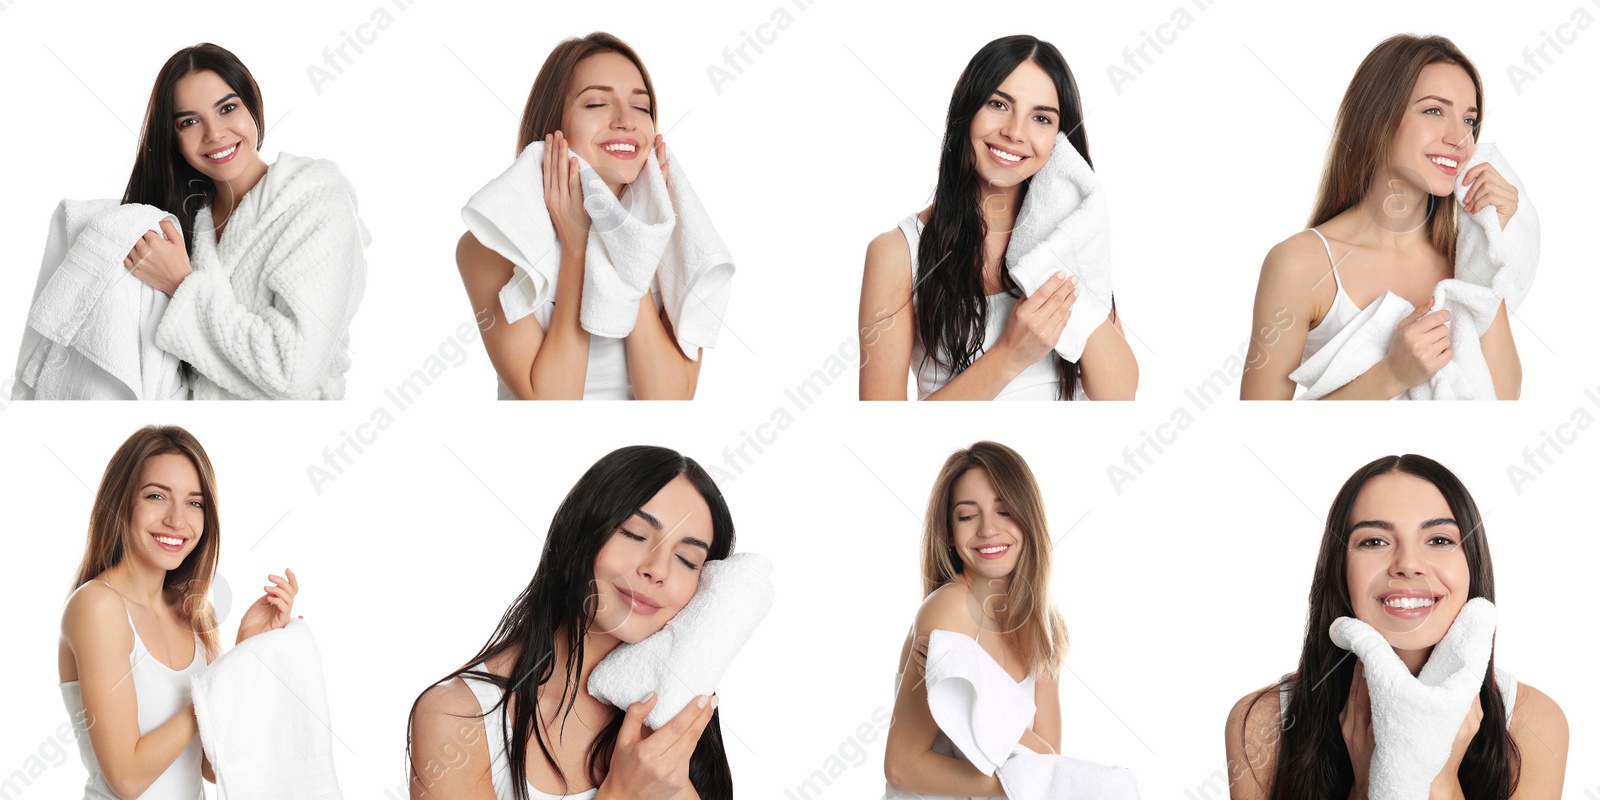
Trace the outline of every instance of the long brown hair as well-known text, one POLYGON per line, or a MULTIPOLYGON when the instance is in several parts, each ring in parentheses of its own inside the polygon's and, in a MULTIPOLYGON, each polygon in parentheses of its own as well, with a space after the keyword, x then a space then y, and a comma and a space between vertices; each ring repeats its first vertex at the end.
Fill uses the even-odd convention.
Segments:
POLYGON ((85 552, 72 585, 73 591, 121 562, 130 548, 132 510, 144 464, 153 457, 166 454, 184 455, 194 466, 199 477, 204 506, 204 527, 198 544, 177 569, 168 571, 164 582, 166 601, 201 639, 209 662, 221 653, 215 614, 208 598, 219 560, 220 534, 215 475, 208 455, 192 434, 177 426, 149 426, 139 429, 118 448, 103 473, 91 511, 85 552))
POLYGON ((1033 673, 1043 669, 1055 677, 1064 658, 1068 642, 1065 622, 1049 600, 1049 583, 1052 563, 1051 546, 1041 492, 1031 469, 1016 451, 993 441, 981 441, 953 453, 945 462, 931 491, 925 516, 921 564, 924 597, 953 580, 963 567, 953 553, 953 524, 954 486, 961 476, 973 468, 985 470, 1014 521, 1023 532, 1024 543, 1002 607, 996 606, 996 621, 1002 631, 1008 632, 1033 673))
POLYGON ((260 149, 265 136, 263 103, 259 89, 251 73, 233 53, 215 44, 203 43, 180 50, 168 59, 159 72, 148 102, 135 163, 122 200, 124 204, 137 203, 151 205, 173 214, 180 222, 186 246, 192 256, 195 214, 204 205, 210 205, 216 194, 214 182, 188 163, 178 148, 178 136, 173 124, 176 84, 184 77, 204 71, 215 72, 238 96, 241 104, 254 120, 257 130, 256 150, 260 149))
MULTIPOLYGON (((1484 108, 1482 81, 1477 70, 1455 44, 1445 37, 1398 34, 1383 41, 1367 55, 1352 78, 1340 106, 1315 205, 1308 227, 1318 226, 1361 201, 1372 188, 1374 176, 1388 164, 1394 136, 1409 105, 1410 95, 1423 68, 1432 64, 1452 64, 1464 69, 1474 85, 1479 120, 1471 135, 1476 141, 1482 128, 1484 108)), ((1456 204, 1430 197, 1428 224, 1432 246, 1454 265, 1457 222, 1456 204)))
POLYGON ((619 38, 608 33, 594 32, 584 37, 565 39, 552 50, 537 75, 525 105, 519 128, 517 151, 518 156, 530 144, 559 129, 576 68, 584 59, 597 54, 609 52, 618 53, 633 63, 639 71, 649 97, 650 115, 653 124, 657 123, 657 103, 650 74, 635 51, 619 38))

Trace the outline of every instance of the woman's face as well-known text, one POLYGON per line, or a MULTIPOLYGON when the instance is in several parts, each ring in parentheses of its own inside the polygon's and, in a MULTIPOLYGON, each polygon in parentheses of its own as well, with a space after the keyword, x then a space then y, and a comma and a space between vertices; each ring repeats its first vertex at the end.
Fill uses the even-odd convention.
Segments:
POLYGON ((1016 569, 1024 541, 1023 531, 1013 519, 1009 509, 999 496, 986 469, 976 466, 962 474, 953 486, 953 507, 951 513, 952 543, 963 568, 963 574, 975 579, 1007 579, 1016 569))
POLYGON ((191 74, 180 79, 174 87, 174 124, 179 151, 190 165, 217 184, 229 182, 257 168, 261 161, 256 146, 259 139, 257 124, 237 94, 217 73, 208 70, 191 74))
POLYGON ((573 153, 591 165, 614 192, 633 182, 640 174, 655 136, 654 122, 651 117, 651 98, 647 92, 640 72, 629 59, 615 52, 606 52, 584 58, 575 69, 560 128, 573 153))
POLYGON ((163 571, 175 570, 195 548, 204 532, 205 503, 197 470, 187 456, 179 454, 162 454, 147 459, 141 470, 130 519, 130 548, 134 556, 163 571))
POLYGON ((610 536, 597 555, 594 566, 595 610, 590 632, 608 634, 624 642, 637 642, 662 629, 687 603, 697 590, 699 577, 714 538, 709 506, 688 478, 680 475, 672 480, 610 536))
POLYGON ((1024 61, 1003 81, 973 118, 970 130, 970 139, 980 179, 988 186, 1001 187, 1017 186, 1040 170, 1053 152, 1061 118, 1060 103, 1054 83, 1043 69, 1031 61, 1024 61))
POLYGON ((1426 651, 1441 641, 1468 598, 1470 586, 1469 567, 1462 544, 1462 537, 1476 532, 1460 530, 1443 495, 1429 481, 1397 471, 1371 478, 1358 494, 1351 515, 1346 568, 1348 589, 1356 617, 1376 629, 1398 651, 1426 651))
POLYGON ((1474 135, 1479 115, 1474 84, 1466 71, 1458 65, 1438 63, 1424 67, 1418 77, 1394 137, 1389 166, 1392 178, 1417 183, 1431 195, 1441 197, 1452 194, 1459 174, 1475 150, 1474 135))

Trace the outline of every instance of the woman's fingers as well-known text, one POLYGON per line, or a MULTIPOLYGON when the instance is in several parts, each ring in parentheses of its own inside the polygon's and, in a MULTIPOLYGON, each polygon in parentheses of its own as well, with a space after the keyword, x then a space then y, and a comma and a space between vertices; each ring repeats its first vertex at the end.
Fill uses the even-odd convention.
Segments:
POLYGON ((641 740, 644 719, 655 705, 658 699, 656 692, 651 692, 643 701, 629 705, 625 712, 624 719, 617 740, 618 747, 624 748, 629 747, 641 740))
MULTIPOLYGON (((700 737, 713 715, 718 704, 718 698, 714 695, 701 696, 697 702, 689 704, 684 711, 694 713, 689 716, 686 724, 677 736, 668 740, 668 746, 663 752, 676 759, 687 761, 698 743, 700 737), (704 702, 703 706, 698 704, 704 702)), ((667 727, 669 731, 679 719, 675 718, 667 727)), ((679 718, 684 717, 684 712, 679 712, 679 718)))

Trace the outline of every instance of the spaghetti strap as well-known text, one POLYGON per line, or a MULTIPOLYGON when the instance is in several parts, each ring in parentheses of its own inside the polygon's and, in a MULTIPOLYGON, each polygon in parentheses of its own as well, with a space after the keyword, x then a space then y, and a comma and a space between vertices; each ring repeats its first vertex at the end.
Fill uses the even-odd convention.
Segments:
POLYGON ((142 640, 140 640, 137 629, 133 619, 125 597, 122 596, 121 592, 109 583, 98 578, 94 578, 90 580, 101 583, 109 588, 119 596, 123 603, 125 614, 127 617, 129 625, 137 644, 142 646, 142 640))
POLYGON ((1335 281, 1337 290, 1343 292, 1342 283, 1337 271, 1336 261, 1332 255, 1329 243, 1323 235, 1314 227, 1308 229, 1316 235, 1323 244, 1328 257, 1335 281))

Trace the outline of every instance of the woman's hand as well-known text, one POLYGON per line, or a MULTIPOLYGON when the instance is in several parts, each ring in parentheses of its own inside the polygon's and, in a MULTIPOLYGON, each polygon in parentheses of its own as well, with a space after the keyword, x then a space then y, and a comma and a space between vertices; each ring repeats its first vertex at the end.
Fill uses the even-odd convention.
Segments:
POLYGON ((1392 339, 1388 353, 1382 364, 1399 387, 1397 394, 1428 380, 1447 364, 1453 356, 1449 343, 1447 323, 1451 315, 1447 309, 1429 313, 1435 302, 1431 300, 1427 305, 1415 311, 1400 322, 1392 339))
POLYGON ((1469 709, 1456 735, 1448 761, 1434 780, 1431 789, 1432 796, 1439 797, 1459 796, 1458 772, 1467 749, 1478 730, 1484 715, 1480 697, 1474 697, 1472 705, 1469 709))
POLYGON ((1358 661, 1355 668, 1347 701, 1339 716, 1341 730, 1350 758, 1355 780, 1351 796, 1365 798, 1367 793, 1372 755, 1375 741, 1372 725, 1370 699, 1364 675, 1364 666, 1358 661))
POLYGON ((912 651, 912 660, 917 670, 917 674, 920 679, 926 677, 926 661, 928 648, 930 639, 927 635, 917 637, 914 641, 912 651))
POLYGON ((625 798, 632 800, 669 800, 692 788, 689 778, 689 762, 702 732, 708 724, 717 705, 716 696, 702 696, 698 702, 689 704, 660 730, 646 734, 643 720, 660 699, 653 692, 646 700, 628 707, 617 739, 610 766, 596 799, 625 798))
POLYGON ((193 271, 185 248, 174 225, 168 220, 162 220, 160 224, 161 232, 147 231, 135 244, 123 263, 135 276, 152 287, 170 296, 174 294, 179 284, 193 271))
POLYGON ((668 159, 663 134, 657 134, 655 138, 654 145, 663 180, 666 181, 668 177, 668 159))
POLYGON ((1009 354, 1012 363, 1018 371, 1042 358, 1054 349, 1071 315, 1072 307, 1078 296, 1076 279, 1058 271, 1036 291, 1016 304, 1012 310, 996 349, 1009 354))
POLYGON ((240 622, 236 643, 241 642, 255 635, 285 627, 292 618, 292 609, 294 598, 298 591, 298 582, 292 570, 286 569, 287 578, 269 574, 270 585, 265 587, 265 594, 249 607, 240 622))
POLYGON ((1486 162, 1469 169, 1461 178, 1461 185, 1470 187, 1462 201, 1464 209, 1469 213, 1475 213, 1487 205, 1496 208, 1501 228, 1505 227, 1517 210, 1519 194, 1517 188, 1508 181, 1490 164, 1486 162))
POLYGON ((586 244, 591 220, 583 204, 582 177, 576 156, 571 154, 566 140, 560 130, 546 136, 543 169, 545 203, 560 245, 566 251, 576 248, 581 251, 586 244))

